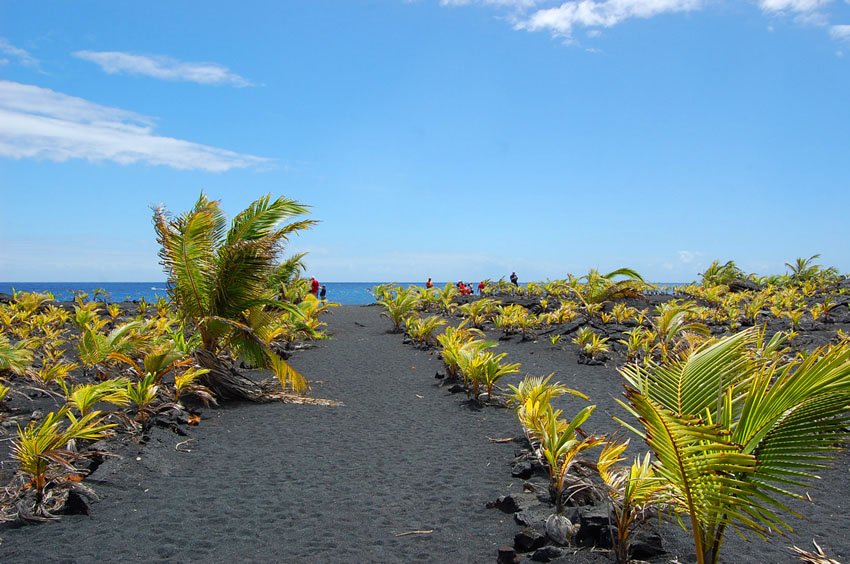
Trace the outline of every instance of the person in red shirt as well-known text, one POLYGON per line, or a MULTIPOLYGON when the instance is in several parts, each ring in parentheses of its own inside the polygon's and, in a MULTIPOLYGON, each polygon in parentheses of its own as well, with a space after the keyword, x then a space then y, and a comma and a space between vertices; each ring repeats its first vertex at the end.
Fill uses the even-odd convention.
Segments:
POLYGON ((310 293, 317 297, 318 297, 319 285, 320 287, 319 281, 313 277, 312 276, 310 280, 311 286, 311 288, 310 293))
POLYGON ((478 285, 478 289, 480 297, 481 296, 483 296, 483 291, 485 287, 485 283, 484 281, 480 281, 478 285))
POLYGON ((426 288, 428 289, 433 288, 433 283, 431 278, 429 277, 427 281, 426 282, 426 288))

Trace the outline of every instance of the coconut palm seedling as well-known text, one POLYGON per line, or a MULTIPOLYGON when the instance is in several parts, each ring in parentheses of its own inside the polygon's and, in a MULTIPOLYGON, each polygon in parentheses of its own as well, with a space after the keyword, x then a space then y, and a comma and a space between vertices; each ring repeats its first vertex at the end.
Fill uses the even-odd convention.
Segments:
POLYGON ((627 467, 617 466, 626 459, 623 455, 630 441, 609 440, 600 453, 597 463, 597 469, 604 486, 605 495, 609 501, 616 531, 613 541, 615 559, 618 564, 627 564, 630 560, 631 535, 640 525, 663 508, 666 488, 665 482, 657 476, 648 452, 635 458, 631 465, 627 467))
POLYGON ((135 407, 135 421, 144 427, 146 423, 154 412, 154 404, 158 398, 158 394, 160 387, 156 382, 157 380, 154 374, 148 373, 141 378, 134 382, 128 382, 124 391, 129 404, 135 407))
POLYGON ((86 368, 95 368, 100 375, 103 364, 109 359, 110 354, 118 353, 123 354, 143 352, 149 345, 151 336, 146 332, 150 327, 147 322, 136 320, 116 327, 107 334, 103 334, 88 324, 83 330, 77 346, 80 360, 86 368))
POLYGON ((497 313, 493 320, 494 325, 498 328, 502 330, 503 334, 507 336, 520 333, 524 341, 533 337, 533 331, 539 324, 538 318, 524 307, 518 304, 511 304, 506 306, 500 306, 496 309, 497 313))
POLYGON ((118 318, 121 316, 122 312, 119 304, 115 303, 107 305, 107 313, 110 317, 113 323, 117 322, 118 318))
POLYGON ((610 313, 617 322, 621 324, 633 318, 634 314, 636 313, 636 309, 628 306, 624 302, 620 302, 615 304, 612 308, 610 313))
POLYGON ((626 346, 627 354, 626 358, 627 362, 639 362, 640 360, 649 356, 651 351, 654 347, 655 333, 642 326, 638 326, 624 333, 629 337, 618 341, 626 346))
MULTIPOLYGON (((566 394, 572 395, 586 401, 590 399, 583 393, 565 386, 559 382, 551 383, 554 372, 545 377, 526 376, 517 386, 508 385, 510 392, 507 398, 509 403, 515 407, 517 416, 527 438, 533 449, 537 450, 539 443, 539 437, 543 430, 544 418, 547 406, 551 406, 551 400, 566 394)), ((542 455, 538 451, 538 457, 543 460, 542 455)))
MULTIPOLYGON (((493 400, 494 385, 505 376, 518 373, 521 367, 521 363, 509 363, 503 364, 502 362, 507 355, 507 353, 496 354, 488 351, 482 353, 483 358, 482 367, 479 375, 480 381, 484 386, 489 401, 493 400)), ((477 388, 473 387, 473 396, 477 398, 477 388)))
POLYGON ((797 330, 801 321, 803 317, 807 310, 800 308, 802 309, 796 309, 789 311, 784 312, 784 316, 788 318, 791 324, 792 330, 797 330))
POLYGON ((71 372, 80 366, 76 363, 70 363, 63 361, 52 361, 45 358, 39 368, 31 369, 27 371, 27 375, 43 388, 47 388, 52 383, 58 384, 61 387, 68 377, 71 372))
MULTIPOLYGON (((459 363, 458 358, 462 347, 466 344, 484 336, 480 330, 467 327, 465 322, 457 327, 447 327, 443 333, 437 336, 437 341, 442 348, 441 355, 447 370, 447 374, 449 378, 455 378, 459 376, 459 363)), ((478 341, 484 343, 487 341, 478 341)), ((486 346, 495 346, 489 344, 486 346)))
POLYGON ((206 404, 211 404, 216 405, 217 403, 211 390, 198 382, 198 378, 209 372, 208 369, 192 367, 174 376, 174 401, 179 405, 182 397, 188 395, 193 395, 199 398, 206 404))
POLYGON ((64 505, 68 493, 63 498, 60 485, 74 485, 74 481, 62 481, 69 475, 81 476, 82 471, 74 467, 73 463, 86 454, 71 449, 68 445, 81 440, 98 440, 105 437, 114 425, 103 423, 100 412, 92 412, 77 418, 66 405, 55 412, 48 413, 41 422, 31 422, 27 427, 18 429, 18 435, 12 444, 12 454, 19 464, 19 471, 26 481, 25 487, 17 492, 16 509, 19 515, 38 520, 56 518, 52 513, 64 505), (28 489, 34 493, 34 500, 26 500, 24 494, 28 489), (56 486, 57 494, 51 496, 51 486, 56 486))
MULTIPOLYGON (((480 389, 486 364, 492 357, 485 356, 486 350, 498 346, 495 342, 491 341, 475 340, 470 340, 460 345, 457 350, 449 353, 449 356, 457 366, 457 372, 461 377, 468 391, 468 396, 471 392, 473 398, 477 399, 480 389)), ((446 355, 444 350, 444 360, 446 355)))
POLYGON ((735 335, 709 342, 665 365, 652 363, 645 367, 629 364, 619 370, 628 383, 624 406, 637 417, 640 425, 629 427, 642 436, 655 455, 655 473, 666 483, 669 507, 689 520, 698 564, 717 562, 726 531, 731 525, 764 537, 772 532, 791 529, 779 513, 794 513, 781 501, 782 497, 803 498, 790 488, 804 487, 837 451, 836 445, 848 437, 850 394, 850 347, 835 346, 818 349, 802 361, 779 362, 759 359, 747 351, 757 341, 756 331, 749 329, 735 335))
POLYGON ((603 337, 597 333, 591 332, 588 340, 579 348, 579 359, 587 363, 599 363, 605 360, 606 356, 610 351, 609 338, 603 337))
POLYGON ((274 300, 275 292, 268 288, 268 280, 277 268, 278 259, 289 236, 312 226, 314 222, 309 220, 283 222, 307 212, 306 208, 294 200, 265 196, 256 200, 232 219, 229 229, 219 203, 201 194, 193 209, 177 217, 172 217, 162 208, 154 209, 154 225, 161 248, 160 257, 168 277, 170 298, 185 325, 194 328, 201 336, 201 346, 196 353, 197 361, 211 371, 203 376, 204 384, 220 397, 260 400, 268 396, 261 386, 228 364, 228 356, 246 358, 254 366, 285 369, 274 372, 284 389, 290 385, 295 392, 304 392, 308 387, 307 380, 278 356, 247 322, 246 312, 259 308, 293 309, 291 304, 274 300))
POLYGON ((562 301, 558 308, 550 312, 545 313, 539 316, 540 321, 552 325, 569 323, 574 320, 578 315, 575 302, 567 301, 562 301))
POLYGON ((830 297, 825 297, 821 303, 817 303, 812 306, 810 310, 813 320, 816 320, 820 318, 825 322, 831 322, 830 313, 839 305, 830 297))
POLYGON ((827 282, 837 278, 839 272, 834 268, 829 268, 825 269, 821 266, 813 262, 820 257, 820 254, 816 254, 808 258, 797 258, 794 263, 784 263, 789 270, 789 275, 792 281, 797 283, 814 282, 827 282))
POLYGON ((65 393, 67 406, 76 409, 81 416, 87 416, 98 402, 103 402, 125 407, 129 402, 124 392, 129 381, 123 378, 115 378, 96 383, 79 384, 70 388, 63 382, 61 384, 65 393))
POLYGON ((435 342, 435 331, 446 324, 446 320, 438 315, 432 315, 423 318, 415 316, 408 317, 406 321, 406 330, 412 341, 421 348, 427 348, 435 342))
POLYGON ((391 297, 393 290, 397 285, 393 283, 387 283, 383 284, 379 284, 372 287, 369 291, 372 294, 376 301, 376 303, 381 300, 391 297))
POLYGON ((408 289, 406 290, 398 286, 385 298, 377 300, 377 303, 385 308, 385 310, 382 315, 389 318, 393 323, 393 332, 400 332, 402 326, 407 318, 414 314, 418 305, 418 298, 415 291, 408 289))
POLYGON ((416 290, 419 301, 419 309, 422 311, 428 311, 439 310, 440 302, 439 290, 432 288, 416 287, 416 290))
POLYGON ((0 334, 0 373, 9 372, 19 375, 23 375, 33 360, 33 354, 27 347, 28 343, 25 341, 19 341, 13 344, 5 335, 0 334))
POLYGON ((447 315, 453 313, 457 306, 456 300, 459 295, 459 291, 456 286, 450 283, 446 283, 442 290, 439 290, 438 295, 438 306, 441 312, 447 315))
POLYGON ((481 329, 484 324, 492 318, 498 305, 500 305, 500 301, 489 298, 483 298, 460 306, 459 309, 462 315, 469 320, 470 326, 481 329))
POLYGON ((710 336, 710 330, 705 324, 691 320, 696 304, 692 302, 680 302, 673 300, 656 308, 656 315, 651 322, 658 341, 657 346, 662 362, 666 361, 677 348, 687 334, 710 336))
POLYGON ((554 347, 558 347, 557 346, 560 342, 563 336, 562 334, 556 334, 558 333, 554 334, 549 335, 550 344, 554 347))
POLYGON ((100 315, 101 308, 97 302, 82 302, 74 306, 74 314, 73 321, 81 330, 88 328, 95 330, 99 330, 106 324, 106 320, 102 319, 100 315))
POLYGON ((577 330, 572 340, 573 344, 582 347, 591 340, 593 333, 592 329, 588 326, 583 326, 577 330))
POLYGON ((621 268, 603 275, 597 269, 591 269, 586 276, 578 278, 571 278, 571 290, 585 307, 589 304, 601 304, 608 301, 631 297, 639 297, 646 290, 651 287, 643 281, 639 273, 629 268, 621 268), (620 280, 614 280, 619 277, 623 278, 620 280))
POLYGON ((567 478, 577 459, 581 454, 589 449, 604 443, 604 438, 585 434, 580 430, 580 426, 585 423, 595 409, 594 405, 587 406, 578 412, 570 422, 561 418, 562 410, 553 410, 550 404, 543 409, 542 426, 539 437, 540 449, 545 460, 550 479, 549 494, 558 514, 562 513, 570 492, 567 491, 567 478))

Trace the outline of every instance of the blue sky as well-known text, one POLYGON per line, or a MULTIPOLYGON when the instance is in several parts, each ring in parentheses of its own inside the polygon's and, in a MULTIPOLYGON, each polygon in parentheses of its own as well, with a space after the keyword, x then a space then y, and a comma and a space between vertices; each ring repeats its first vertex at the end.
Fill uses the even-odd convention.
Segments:
POLYGON ((714 259, 733 259, 748 272, 777 273, 796 257, 822 253, 821 262, 849 272, 850 152, 850 2, 846 0, 450 0, 373 0, 257 2, 0 2, 0 281, 124 281, 161 279, 149 207, 160 202, 175 213, 188 209, 203 189, 233 214, 261 194, 284 195, 308 204, 321 224, 291 241, 291 251, 308 251, 308 273, 326 281, 352 281, 498 278, 516 270, 524 281, 629 266, 655 281, 689 281, 714 259))

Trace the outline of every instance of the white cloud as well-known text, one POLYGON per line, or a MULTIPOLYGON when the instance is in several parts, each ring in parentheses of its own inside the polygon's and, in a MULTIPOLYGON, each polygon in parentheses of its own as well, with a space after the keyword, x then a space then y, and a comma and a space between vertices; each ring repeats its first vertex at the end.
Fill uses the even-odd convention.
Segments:
MULTIPOLYGON (((0 53, 11 57, 21 65, 37 69, 39 68, 39 62, 30 53, 23 49, 16 47, 3 37, 0 37, 0 53)), ((8 63, 8 59, 2 59, 7 63, 8 63)))
POLYGON ((516 28, 532 31, 549 31, 560 36, 570 37, 575 27, 598 28, 607 28, 612 27, 628 19, 637 18, 648 18, 667 13, 691 11, 701 9, 702 0, 579 0, 566 2, 557 7, 537 10, 516 24, 516 28))
POLYGON ((185 62, 163 56, 150 56, 121 52, 101 52, 81 50, 73 53, 76 57, 98 64, 107 74, 118 74, 122 73, 147 76, 163 80, 189 82, 194 82, 199 84, 230 85, 240 87, 253 86, 250 81, 230 71, 227 67, 215 63, 201 62, 185 62))
POLYGON ((219 172, 237 168, 255 167, 268 164, 270 160, 183 140, 153 134, 153 119, 132 112, 99 104, 36 86, 0 80, 0 156, 15 158, 39 158, 57 161, 72 159, 83 159, 91 161, 111 161, 123 164, 144 163, 186 170, 190 169, 219 172))
POLYGON ((772 13, 783 12, 788 12, 803 13, 816 11, 830 3, 831 0, 759 0, 758 4, 763 11, 772 13))
POLYGON ((843 24, 841 25, 834 25, 830 26, 829 31, 831 37, 836 40, 850 42, 850 25, 843 24))
POLYGON ((697 251, 690 251, 685 250, 681 251, 678 251, 679 259, 681 263, 689 264, 694 262, 702 257, 704 253, 697 251))
POLYGON ((486 5, 521 9, 533 7, 535 5, 540 3, 540 0, 440 0, 440 4, 446 6, 486 5))
MULTIPOLYGON (((442 6, 478 5, 512 10, 509 19, 517 30, 548 32, 572 42, 576 29, 585 29, 587 38, 592 39, 600 37, 600 29, 613 27, 630 19, 646 19, 666 14, 698 11, 711 4, 717 4, 717 0, 494 0, 439 0, 442 6)), ((752 4, 769 17, 792 17, 797 24, 821 27, 829 27, 831 36, 839 40, 845 40, 843 26, 829 26, 833 15, 829 9, 834 0, 752 0, 752 4)), ((768 31, 775 31, 770 24, 768 31)), ((844 4, 850 4, 850 0, 845 0, 844 4)))

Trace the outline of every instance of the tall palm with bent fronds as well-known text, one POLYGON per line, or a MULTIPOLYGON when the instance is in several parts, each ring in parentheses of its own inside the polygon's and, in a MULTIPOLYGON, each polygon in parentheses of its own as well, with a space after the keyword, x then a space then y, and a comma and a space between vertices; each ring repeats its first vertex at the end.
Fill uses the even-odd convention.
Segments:
POLYGON ((307 213, 307 209, 296 201, 282 197, 272 200, 270 195, 259 198, 232 219, 229 229, 218 201, 211 201, 202 193, 193 209, 177 217, 171 217, 162 206, 154 210, 154 221, 162 263, 169 277, 170 294, 186 324, 195 328, 201 336, 201 346, 196 354, 200 363, 211 370, 205 377, 205 384, 219 396, 257 400, 263 397, 261 388, 252 380, 221 363, 221 357, 228 352, 246 359, 253 366, 271 367, 283 385, 301 391, 307 388, 306 380, 286 363, 279 362, 257 323, 258 319, 269 322, 269 317, 256 313, 270 306, 286 309, 291 308, 289 304, 274 300, 275 291, 269 289, 269 280, 278 273, 278 259, 289 236, 314 224, 312 220, 287 221, 294 217, 307 213))
POLYGON ((603 275, 597 269, 591 269, 586 276, 578 278, 570 277, 570 289, 586 307, 589 304, 598 304, 612 300, 639 296, 650 287, 636 271, 628 268, 621 268, 603 275), (614 280, 619 277, 623 279, 614 280))
POLYGON ((656 456, 655 472, 666 482, 669 503, 679 512, 689 516, 698 563, 716 562, 726 529, 732 524, 764 536, 773 530, 791 530, 778 513, 792 511, 780 501, 782 496, 802 497, 788 488, 805 485, 826 462, 838 443, 847 438, 850 400, 850 347, 840 346, 817 350, 803 361, 775 362, 749 353, 757 344, 757 332, 752 329, 704 345, 668 365, 628 365, 620 370, 627 381, 627 408, 638 417, 643 428, 640 432, 656 456))

